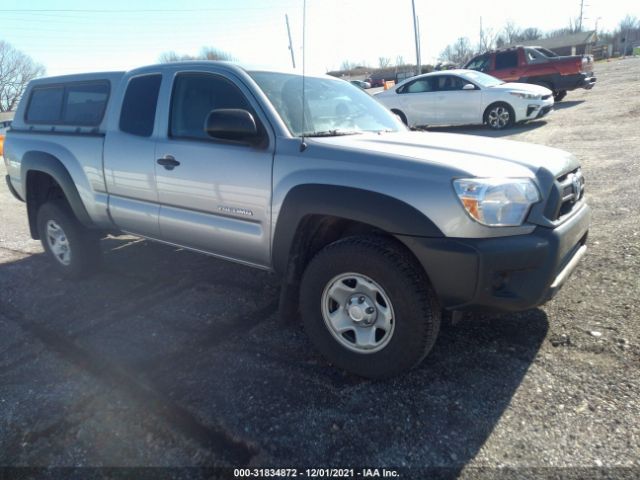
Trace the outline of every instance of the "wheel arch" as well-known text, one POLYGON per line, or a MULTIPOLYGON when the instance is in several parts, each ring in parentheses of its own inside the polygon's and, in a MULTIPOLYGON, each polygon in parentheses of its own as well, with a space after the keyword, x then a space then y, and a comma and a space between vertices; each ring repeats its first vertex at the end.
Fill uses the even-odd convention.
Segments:
POLYGON ((296 250, 306 247, 304 237, 311 235, 315 228, 321 232, 313 232, 314 238, 319 233, 323 236, 332 228, 334 235, 341 233, 336 238, 340 238, 346 233, 359 233, 368 232, 392 236, 399 235, 411 235, 427 237, 443 237, 443 233, 429 218, 412 206, 393 197, 377 192, 351 187, 317 184, 307 184, 294 187, 287 194, 280 209, 273 238, 272 255, 274 270, 283 275, 287 272, 291 258, 297 254, 296 250))
POLYGON ((77 188, 69 172, 60 160, 49 153, 38 151, 29 151, 22 157, 21 166, 22 190, 25 195, 31 238, 39 239, 36 222, 38 208, 49 198, 62 196, 76 217, 84 226, 91 227, 93 223, 81 198, 77 188))
POLYGON ((401 121, 407 126, 409 125, 408 123, 408 119, 406 115, 401 109, 397 108, 391 108, 390 111, 399 117, 400 117, 401 121))
POLYGON ((488 114, 491 108, 497 105, 503 105, 509 108, 511 113, 513 117, 513 123, 520 121, 516 117, 515 108, 505 100, 497 100, 490 103, 485 109, 482 116, 483 124, 488 124, 488 114))

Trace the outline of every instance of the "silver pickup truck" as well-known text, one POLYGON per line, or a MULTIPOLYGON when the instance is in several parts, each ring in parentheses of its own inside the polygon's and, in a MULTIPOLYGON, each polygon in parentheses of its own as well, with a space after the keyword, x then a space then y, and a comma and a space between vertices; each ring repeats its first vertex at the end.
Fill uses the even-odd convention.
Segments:
POLYGON ((62 274, 78 278, 96 266, 100 257, 100 239, 108 234, 129 233, 278 273, 282 280, 281 311, 288 316, 300 317, 313 343, 334 364, 364 377, 389 377, 417 365, 431 349, 438 334, 442 313, 469 310, 516 311, 542 305, 557 292, 585 253, 590 211, 584 200, 584 180, 577 160, 571 154, 542 146, 462 135, 408 131, 401 122, 368 94, 340 79, 246 70, 224 62, 189 62, 146 67, 127 72, 99 73, 40 79, 30 82, 4 145, 8 188, 26 204, 31 236, 40 241, 62 274))

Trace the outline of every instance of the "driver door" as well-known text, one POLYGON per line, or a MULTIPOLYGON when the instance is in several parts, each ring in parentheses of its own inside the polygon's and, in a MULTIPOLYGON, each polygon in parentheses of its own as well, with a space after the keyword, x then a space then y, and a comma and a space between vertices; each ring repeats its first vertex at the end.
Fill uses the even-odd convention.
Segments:
POLYGON ((225 75, 209 72, 179 72, 173 77, 169 114, 163 136, 157 142, 155 152, 155 172, 160 210, 159 228, 162 240, 253 265, 267 267, 270 259, 271 178, 274 142, 264 125, 266 121, 256 113, 259 109, 244 86, 225 75), (243 143, 212 139, 205 131, 205 122, 211 110, 219 108, 248 110, 254 117, 259 131, 266 138, 260 147, 243 143))

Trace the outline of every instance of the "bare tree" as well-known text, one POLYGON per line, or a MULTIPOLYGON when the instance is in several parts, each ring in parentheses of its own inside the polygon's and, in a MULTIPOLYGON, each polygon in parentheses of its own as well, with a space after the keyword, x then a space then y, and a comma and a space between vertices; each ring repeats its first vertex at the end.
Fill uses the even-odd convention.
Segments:
POLYGON ((633 50, 630 38, 638 38, 631 33, 634 33, 640 29, 640 21, 636 16, 627 15, 620 21, 615 35, 619 44, 619 48, 623 55, 631 54, 633 50))
POLYGON ((236 59, 230 53, 217 49, 213 47, 203 47, 197 59, 212 60, 235 61, 236 59))
POLYGON ((520 29, 513 21, 509 20, 503 29, 504 39, 507 45, 513 44, 519 41, 520 29))
POLYGON ((379 57, 378 61, 379 63, 379 68, 386 68, 390 66, 391 64, 391 59, 388 57, 379 57))
POLYGON ((349 71, 355 68, 357 65, 356 63, 348 60, 344 60, 341 64, 340 69, 342 71, 349 71))
POLYGON ((403 66, 405 65, 405 61, 403 56, 402 55, 398 55, 396 58, 395 66, 403 66))
POLYGON ((537 40, 543 37, 543 34, 541 30, 535 27, 530 27, 523 30, 519 36, 519 41, 526 41, 537 40))
POLYGON ((640 29, 640 19, 634 16, 626 15, 620 22, 618 26, 618 31, 624 32, 630 30, 640 29))
POLYGON ((160 55, 159 60, 160 63, 166 63, 182 61, 197 60, 215 60, 234 61, 235 59, 232 55, 228 53, 213 47, 203 47, 198 55, 180 54, 174 51, 165 52, 160 55))
POLYGON ((557 29, 546 33, 545 37, 550 38, 562 36, 581 32, 583 27, 581 27, 579 18, 570 18, 568 26, 563 28, 557 29))
POLYGON ((29 81, 45 74, 45 67, 35 62, 32 58, 16 49, 6 42, 0 40, 0 111, 4 112, 14 110, 23 94, 29 81))
POLYGON ((446 47, 439 57, 443 60, 459 65, 463 64, 473 57, 474 53, 471 47, 469 39, 465 37, 460 37, 455 43, 446 47))
POLYGON ((499 39, 498 34, 494 32, 492 28, 481 28, 479 43, 478 47, 479 53, 494 49, 496 45, 496 41, 499 39))

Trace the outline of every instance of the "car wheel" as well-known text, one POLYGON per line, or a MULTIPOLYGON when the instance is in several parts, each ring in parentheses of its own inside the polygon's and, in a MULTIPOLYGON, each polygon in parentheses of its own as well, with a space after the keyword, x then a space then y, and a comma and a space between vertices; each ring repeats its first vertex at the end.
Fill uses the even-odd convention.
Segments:
POLYGON ((559 102, 567 95, 567 91, 566 90, 563 90, 559 91, 554 91, 554 100, 555 102, 559 102))
POLYGON ((327 246, 312 259, 303 275, 300 292, 300 306, 305 330, 319 351, 333 364, 343 369, 366 378, 379 379, 399 374, 419 364, 434 345, 440 326, 440 308, 434 292, 422 270, 403 248, 388 239, 367 236, 345 238, 327 246))
POLYGON ((406 116, 402 111, 395 109, 390 110, 397 116, 398 116, 403 123, 408 126, 408 121, 406 116))
POLYGON ((498 102, 489 106, 486 110, 484 116, 484 121, 491 129, 499 130, 511 127, 515 121, 515 114, 512 107, 506 103, 502 102, 498 102))
POLYGON ((68 206, 62 202, 46 202, 40 208, 37 215, 37 228, 44 249, 52 260, 55 267, 60 273, 69 278, 79 278, 90 272, 99 264, 101 256, 99 237, 96 232, 86 229, 76 218, 68 206))

